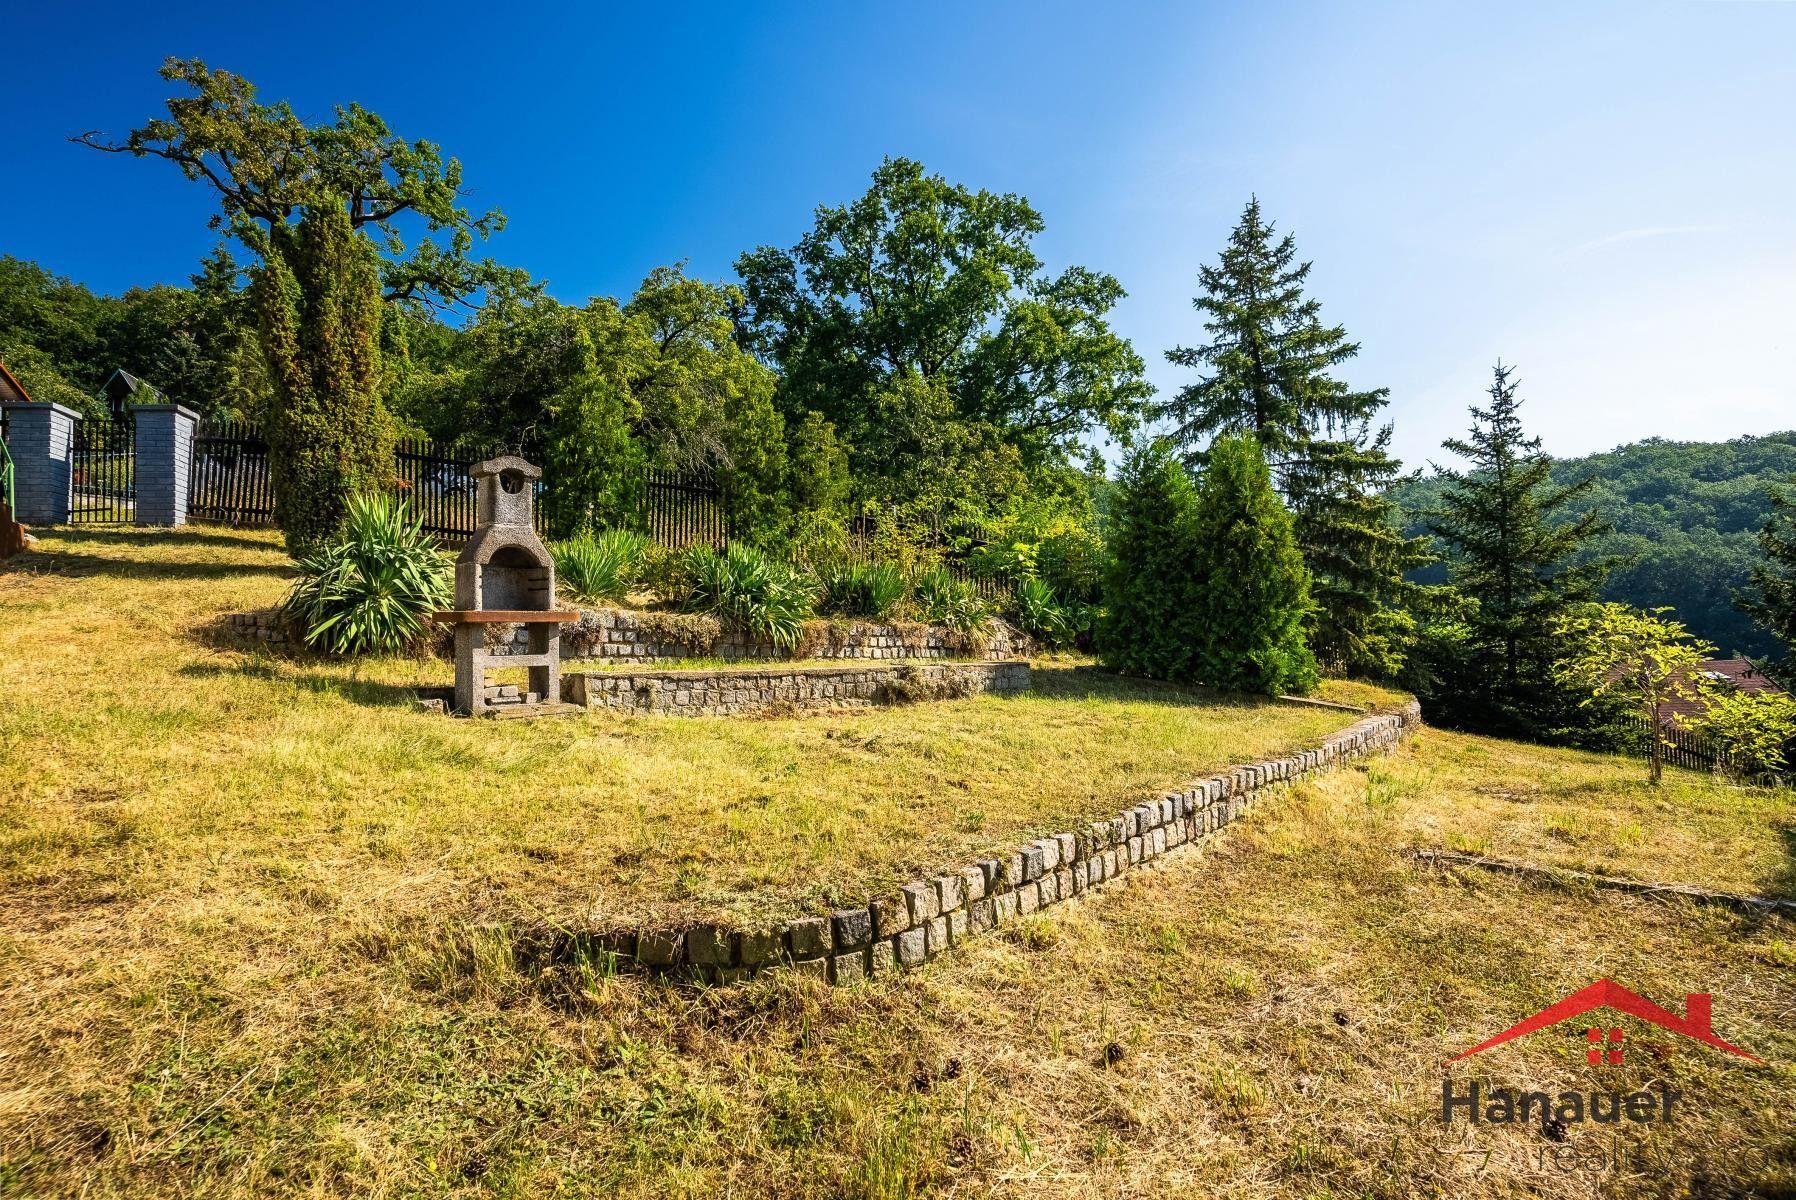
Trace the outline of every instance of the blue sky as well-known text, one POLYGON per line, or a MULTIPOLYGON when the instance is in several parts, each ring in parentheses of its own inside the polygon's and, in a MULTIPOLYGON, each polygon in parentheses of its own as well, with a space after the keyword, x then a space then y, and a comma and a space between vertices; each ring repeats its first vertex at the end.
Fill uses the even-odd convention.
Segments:
POLYGON ((353 98, 462 159, 477 205, 498 204, 512 221, 489 250, 544 277, 563 300, 628 292, 653 265, 683 259, 700 275, 724 279, 741 249, 795 241, 816 204, 851 198, 883 155, 909 155, 960 182, 1028 195, 1048 222, 1039 250, 1054 268, 1074 262, 1116 274, 1131 294, 1115 315, 1165 391, 1184 377, 1161 352, 1199 332, 1189 303, 1198 264, 1213 258, 1250 192, 1314 262, 1313 292, 1365 347, 1350 379, 1391 388, 1398 452, 1418 465, 1462 427, 1498 356, 1518 364, 1530 422, 1556 454, 1582 453, 1647 436, 1707 439, 1796 428, 1791 329, 1796 323, 1796 3, 1414 5, 810 4, 499 6, 450 0, 428 6, 12 4, 0 19, 8 77, 0 92, 0 247, 103 290, 184 278, 211 243, 209 195, 165 164, 96 154, 65 142, 83 128, 122 133, 160 109, 167 88, 154 74, 164 55, 198 56, 241 73, 311 117, 353 98))

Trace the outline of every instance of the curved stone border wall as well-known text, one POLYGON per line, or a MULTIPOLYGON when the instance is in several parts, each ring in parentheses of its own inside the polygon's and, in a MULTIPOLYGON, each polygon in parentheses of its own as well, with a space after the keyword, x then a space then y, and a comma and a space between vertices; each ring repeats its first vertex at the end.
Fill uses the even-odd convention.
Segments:
POLYGON ((919 966, 967 938, 984 934, 1115 879, 1180 847, 1204 842, 1238 817, 1269 788, 1301 779, 1390 746, 1421 721, 1419 705, 1413 701, 1399 712, 1368 717, 1326 738, 1319 747, 1282 758, 1237 766, 1136 806, 1112 818, 1035 839, 1003 857, 988 859, 911 883, 862 907, 798 919, 768 930, 741 930, 709 925, 674 931, 645 931, 600 939, 606 948, 647 968, 723 984, 768 970, 787 969, 814 974, 840 985, 919 966))
POLYGON ((569 672, 562 679, 562 700, 585 707, 676 716, 728 716, 960 698, 978 694, 1014 694, 1030 688, 1030 664, 1024 660, 998 662, 914 663, 836 667, 776 667, 697 670, 569 672))

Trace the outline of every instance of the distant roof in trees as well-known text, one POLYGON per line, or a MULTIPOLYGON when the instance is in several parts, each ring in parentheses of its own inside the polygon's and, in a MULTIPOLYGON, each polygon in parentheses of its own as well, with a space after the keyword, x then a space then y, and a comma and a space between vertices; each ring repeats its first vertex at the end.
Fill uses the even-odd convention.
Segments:
POLYGON ((0 403, 30 403, 32 397, 6 367, 4 363, 0 363, 0 403))
MULTIPOLYGON (((1782 692, 1781 688, 1769 678, 1749 658, 1740 657, 1704 661, 1696 668, 1715 682, 1740 692, 1782 692)), ((1660 704, 1659 715, 1661 722, 1675 723, 1702 715, 1707 710, 1707 702, 1701 695, 1689 697, 1682 697, 1660 704)))

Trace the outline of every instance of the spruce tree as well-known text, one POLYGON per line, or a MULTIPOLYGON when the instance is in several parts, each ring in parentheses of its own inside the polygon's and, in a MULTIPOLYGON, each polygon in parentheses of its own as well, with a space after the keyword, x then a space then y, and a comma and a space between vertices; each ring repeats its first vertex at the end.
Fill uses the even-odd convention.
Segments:
POLYGON ((293 552, 301 553, 337 532, 343 521, 352 493, 386 488, 393 474, 393 429, 380 400, 383 380, 379 342, 382 302, 377 256, 366 236, 353 230, 345 207, 327 201, 307 210, 296 224, 276 227, 269 256, 253 272, 253 298, 261 326, 261 343, 273 396, 266 422, 275 521, 293 552))
POLYGON ((1611 565, 1603 559, 1573 564, 1574 556, 1604 528, 1593 511, 1570 517, 1566 507, 1592 487, 1594 476, 1565 487, 1550 481, 1551 460, 1523 430, 1512 367, 1496 365, 1489 408, 1471 407, 1473 422, 1468 439, 1450 439, 1442 445, 1470 463, 1470 471, 1436 470, 1449 485, 1429 526, 1449 549, 1450 581, 1468 600, 1465 641, 1452 678, 1443 678, 1430 719, 1494 734, 1558 740, 1592 718, 1579 715, 1578 700, 1555 679, 1554 666, 1562 648, 1553 628, 1578 604, 1593 601, 1611 565))
POLYGON ((1206 468, 1197 485, 1192 524, 1194 552, 1188 575, 1194 581, 1191 671, 1198 682, 1220 689, 1273 695, 1311 690, 1317 681, 1317 663, 1307 643, 1305 629, 1312 605, 1308 572, 1293 537, 1293 520, 1274 490, 1266 459, 1252 435, 1240 434, 1219 438, 1209 449, 1206 468))
POLYGON ((1796 497, 1785 491, 1771 490, 1772 512, 1758 539, 1765 559, 1752 570, 1752 593, 1741 598, 1741 606, 1781 640, 1787 657, 1796 656, 1796 497))
POLYGON ((1194 492, 1188 473, 1163 442, 1156 442, 1136 450, 1126 459, 1111 499, 1108 564, 1103 586, 1106 615, 1097 640, 1105 666, 1125 673, 1179 681, 1192 679, 1192 654, 1196 641, 1195 595, 1202 582, 1194 573, 1194 492))
POLYGON ((1389 677, 1399 670, 1415 627, 1406 610, 1414 592, 1402 576, 1428 560, 1421 540, 1403 537, 1394 505, 1384 494, 1402 467, 1388 452, 1390 426, 1374 427, 1373 420, 1388 402, 1388 389, 1356 391, 1330 373, 1359 352, 1342 327, 1322 324, 1319 302, 1303 293, 1312 264, 1296 262, 1293 236, 1280 237, 1251 199, 1216 265, 1200 267, 1201 294, 1192 302, 1204 319, 1207 343, 1168 351, 1169 362, 1206 372, 1160 407, 1160 415, 1174 422, 1175 438, 1199 459, 1196 448, 1217 436, 1244 432, 1254 434, 1295 520, 1295 536, 1315 582, 1314 645, 1331 671, 1389 677))

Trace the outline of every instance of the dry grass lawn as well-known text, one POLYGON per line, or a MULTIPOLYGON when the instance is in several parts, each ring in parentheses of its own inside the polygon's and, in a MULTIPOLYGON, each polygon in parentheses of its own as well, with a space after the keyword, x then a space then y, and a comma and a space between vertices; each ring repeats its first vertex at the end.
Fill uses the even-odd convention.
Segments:
POLYGON ((1396 753, 1271 796, 1206 854, 1189 854, 966 946, 907 978, 832 991, 790 976, 708 991, 612 972, 605 961, 545 958, 536 931, 638 897, 668 907, 822 903, 845 878, 990 839, 1190 773, 1186 754, 1231 761, 1336 713, 1199 705, 1174 693, 1096 691, 1083 675, 1053 677, 1042 697, 792 721, 475 723, 413 718, 396 689, 426 667, 395 661, 352 672, 209 650, 193 639, 194 612, 265 605, 279 591, 280 560, 228 533, 173 540, 52 539, 34 571, 0 573, 0 757, 11 785, 0 805, 0 1197, 904 1197, 1796 1195, 1796 926, 1789 920, 1416 865, 1401 849, 1433 844, 1655 879, 1791 895, 1796 821, 1788 794, 1735 790, 1686 773, 1652 794, 1637 763, 1425 731, 1396 753), (1686 991, 1713 991, 1715 1030, 1771 1064, 1758 1069, 1627 1020, 1631 1051, 1624 1067, 1586 1067, 1581 1027, 1537 1035, 1452 1069, 1456 1085, 1629 1088, 1668 1082, 1684 1095, 1676 1122, 1620 1132, 1580 1127, 1556 1144, 1531 1127, 1459 1138, 1434 1123, 1444 1059, 1603 974, 1678 1010, 1686 991), (915 801, 957 818, 946 840, 862 828, 915 801), (726 873, 726 851, 760 854, 765 880, 726 873), (594 868, 596 847, 645 855, 594 868), (640 821, 613 799, 642 794, 640 821))
MULTIPOLYGON (((1007 848, 1021 839, 1116 811, 1203 770, 1312 743, 1353 716, 1267 703, 1213 701, 1062 665, 1044 664, 1032 695, 788 719, 654 719, 607 713, 533 723, 453 721, 414 713, 412 687, 451 681, 448 663, 400 658, 349 665, 213 648, 202 633, 218 614, 276 603, 291 568, 272 536, 212 529, 153 534, 100 529, 47 535, 39 552, 0 572, 0 757, 11 786, 0 804, 0 881, 63 896, 133 898, 214 893, 247 905, 430 908, 492 894, 510 919, 533 913, 592 927, 701 918, 755 920, 865 901, 886 885, 1007 848)), ((1357 689, 1356 699, 1394 700, 1393 694, 1357 689)))

